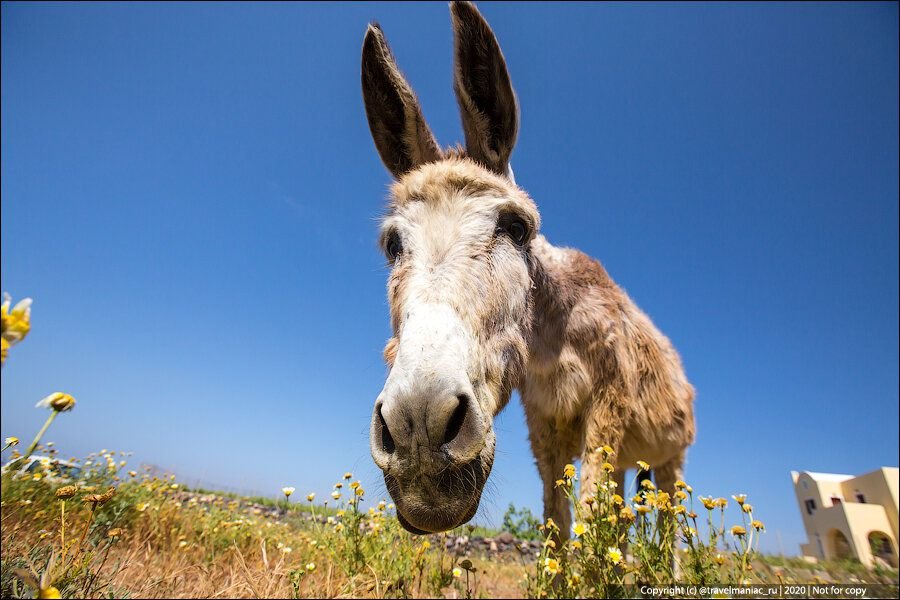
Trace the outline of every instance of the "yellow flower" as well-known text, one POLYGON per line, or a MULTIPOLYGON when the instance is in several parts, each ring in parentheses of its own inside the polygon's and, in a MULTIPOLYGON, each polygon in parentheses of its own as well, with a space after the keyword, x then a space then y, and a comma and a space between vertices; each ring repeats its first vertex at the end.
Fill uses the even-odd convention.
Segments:
POLYGON ((4 363, 8 356, 10 347, 10 343, 4 338, 0 338, 0 364, 4 363))
POLYGON ((635 515, 629 506, 624 506, 619 512, 619 519, 627 524, 633 522, 635 519, 635 515))
POLYGON ((677 480, 673 486, 677 489, 675 490, 680 490, 684 489, 688 487, 686 483, 685 482, 681 480, 677 480))
POLYGON ((49 408, 58 412, 64 412, 72 410, 77 402, 75 400, 71 395, 60 392, 56 392, 49 395, 36 404, 36 408, 49 408))
POLYGON ((601 449, 608 456, 614 455, 614 451, 612 447, 608 445, 604 445, 601 449))
POLYGON ((356 481, 352 483, 351 482, 350 487, 355 490, 356 489, 360 486, 360 482, 358 481, 356 481))
POLYGON ((766 529, 764 525, 761 521, 757 520, 752 520, 751 522, 751 526, 758 531, 766 529))
POLYGON ((639 468, 640 472, 641 471, 647 472, 650 471, 650 465, 644 461, 639 460, 636 464, 639 468))
POLYGON ((651 480, 647 479, 646 479, 642 481, 641 482, 641 487, 647 490, 654 490, 657 488, 656 487, 651 480))
POLYGON ((358 496, 363 496, 365 492, 363 488, 362 487, 359 487, 355 488, 355 494, 358 496))
POLYGON ((283 487, 282 490, 283 494, 288 498, 292 495, 296 488, 292 487, 283 487))
POLYGON ((340 499, 341 495, 342 494, 338 491, 336 490, 332 492, 331 496, 336 500, 340 499))
POLYGON ((613 494, 612 499, 613 503, 616 505, 621 505, 625 502, 622 496, 618 494, 613 494))
POLYGON ((353 476, 351 472, 346 472, 343 477, 346 480, 350 480, 353 476))
POLYGON ((316 565, 314 562, 310 562, 305 565, 305 567, 308 572, 312 572, 316 570, 316 565))
POLYGON ((10 345, 18 343, 27 336, 30 330, 30 315, 32 300, 31 298, 26 298, 20 301, 10 310, 11 297, 4 293, 4 300, 0 309, 0 314, 2 314, 2 338, 6 340, 10 345))
POLYGON ((700 496, 699 500, 700 499, 705 508, 709 510, 713 510, 717 505, 716 501, 711 497, 706 497, 700 496))
POLYGON ((460 578, 462 575, 462 571, 463 570, 458 567, 454 567, 452 571, 452 574, 454 578, 460 578))
POLYGON ((546 523, 546 527, 549 529, 558 529, 558 527, 555 522, 552 518, 548 518, 546 523))
POLYGON ((612 464, 608 462, 604 462, 601 467, 604 472, 610 473, 614 471, 614 468, 612 464))
POLYGON ((561 487, 566 486, 569 484, 563 479, 559 479, 555 481, 555 487, 561 487))
POLYGON ((46 588, 41 588, 39 591, 38 598, 41 599, 51 600, 54 599, 60 599, 61 597, 59 590, 56 587, 50 586, 46 588))
POLYGON ((619 548, 615 547, 609 547, 607 550, 607 556, 610 561, 614 564, 618 564, 622 562, 623 558, 622 552, 619 548))
POLYGON ((679 490, 674 493, 674 497, 678 499, 679 501, 683 501, 687 499, 687 494, 683 491, 679 489, 679 490))
POLYGON ((558 561, 555 559, 549 558, 545 558, 544 565, 544 572, 547 574, 554 575, 558 573, 560 569, 558 561))
POLYGON ((742 505, 742 509, 744 513, 752 513, 753 508, 751 504, 746 504, 746 503, 742 505))
POLYGON ((316 494, 311 492, 307 495, 307 499, 309 502, 313 502, 314 499, 316 494))
POLYGON ((742 537, 747 534, 746 533, 746 529, 744 527, 736 525, 731 528, 731 532, 733 536, 738 537, 742 537))
POLYGON ((111 538, 113 538, 121 536, 123 532, 122 528, 117 528, 109 529, 107 536, 111 538))
POLYGON ((716 562, 716 564, 720 566, 724 564, 726 561, 725 557, 721 554, 717 554, 714 558, 714 562, 716 562))
POLYGON ((143 512, 147 509, 148 505, 148 503, 140 503, 136 505, 135 504, 135 509, 139 512, 143 512))
POLYGON ((567 464, 564 468, 564 477, 571 479, 575 477, 576 471, 574 464, 567 464))
POLYGON ((576 522, 573 527, 573 533, 577 536, 581 536, 585 533, 586 529, 585 524, 580 522, 576 522))
POLYGON ((681 514, 686 512, 686 508, 682 505, 678 505, 671 510, 675 514, 681 514))
POLYGON ((635 508, 636 512, 642 514, 647 514, 651 512, 651 508, 647 505, 641 504, 642 505, 637 505, 635 508))
POLYGON ((747 495, 745 494, 736 494, 738 495, 733 495, 732 497, 739 505, 743 506, 744 502, 746 501, 747 495))
POLYGON ((719 497, 721 498, 717 498, 715 502, 717 506, 723 509, 727 506, 728 501, 724 498, 719 497))

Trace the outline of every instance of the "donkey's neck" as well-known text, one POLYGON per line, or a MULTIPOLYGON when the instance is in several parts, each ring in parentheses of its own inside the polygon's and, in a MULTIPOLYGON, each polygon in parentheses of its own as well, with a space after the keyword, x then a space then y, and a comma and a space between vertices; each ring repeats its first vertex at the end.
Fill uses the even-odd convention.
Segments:
POLYGON ((540 234, 531 244, 533 313, 531 338, 529 345, 530 355, 538 360, 547 355, 556 353, 561 345, 574 308, 588 295, 595 296, 600 288, 607 292, 601 296, 609 301, 608 306, 596 306, 592 317, 603 321, 616 311, 623 296, 621 291, 610 278, 601 264, 578 250, 553 246, 540 234))

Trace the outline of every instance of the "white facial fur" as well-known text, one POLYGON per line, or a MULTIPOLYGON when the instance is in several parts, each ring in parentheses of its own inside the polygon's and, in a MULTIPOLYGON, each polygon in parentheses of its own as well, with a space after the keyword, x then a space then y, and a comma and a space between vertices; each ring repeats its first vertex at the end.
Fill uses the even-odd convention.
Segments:
POLYGON ((372 450, 399 511, 413 530, 437 530, 453 526, 472 516, 492 465, 495 440, 491 420, 505 404, 523 369, 531 320, 531 275, 527 244, 535 233, 539 218, 531 200, 506 179, 490 173, 467 160, 459 159, 424 166, 395 185, 391 211, 382 224, 382 245, 400 248, 392 266, 388 288, 394 334, 385 353, 391 369, 373 414, 372 450), (502 226, 512 216, 527 225, 527 238, 514 240, 502 226), (444 504, 441 515, 433 512, 434 501, 444 504))

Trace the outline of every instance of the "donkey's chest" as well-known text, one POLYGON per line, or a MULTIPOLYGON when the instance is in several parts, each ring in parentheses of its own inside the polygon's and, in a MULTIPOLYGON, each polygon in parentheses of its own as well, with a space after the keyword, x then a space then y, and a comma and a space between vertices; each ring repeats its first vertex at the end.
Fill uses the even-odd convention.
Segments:
POLYGON ((558 422, 573 421, 581 415, 584 405, 591 396, 594 384, 589 363, 570 348, 565 347, 560 351, 551 355, 540 352, 533 352, 529 360, 522 389, 523 402, 527 411, 535 416, 558 422))

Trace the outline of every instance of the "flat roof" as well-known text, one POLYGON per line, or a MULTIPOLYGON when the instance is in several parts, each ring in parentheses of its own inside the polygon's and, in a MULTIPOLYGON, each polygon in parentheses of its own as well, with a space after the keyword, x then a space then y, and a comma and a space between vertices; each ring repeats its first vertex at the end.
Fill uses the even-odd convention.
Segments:
POLYGON ((852 475, 840 474, 823 473, 803 471, 813 479, 817 481, 841 482, 855 478, 852 475))

